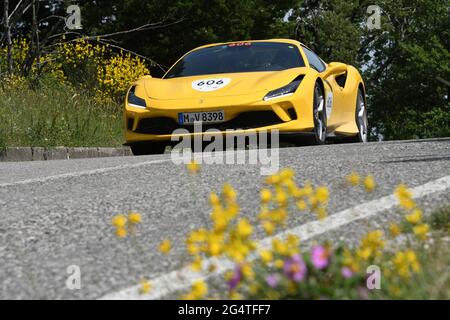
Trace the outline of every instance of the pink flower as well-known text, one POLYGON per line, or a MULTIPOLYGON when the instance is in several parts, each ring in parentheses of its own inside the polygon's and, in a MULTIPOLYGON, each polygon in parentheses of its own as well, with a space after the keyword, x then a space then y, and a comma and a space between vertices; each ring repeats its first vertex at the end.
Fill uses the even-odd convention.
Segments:
POLYGON ((315 246, 312 248, 311 255, 311 261, 315 268, 319 269, 323 269, 327 267, 329 263, 329 250, 321 246, 315 246))
POLYGON ((277 274, 270 274, 272 275, 268 275, 265 279, 267 284, 272 288, 278 287, 277 286, 279 282, 279 278, 277 274))
POLYGON ((353 275, 353 273, 351 269, 347 267, 343 267, 341 270, 341 273, 344 278, 348 279, 352 277, 353 275))
POLYGON ((297 255, 294 255, 289 259, 285 261, 283 269, 287 277, 293 281, 298 282, 302 281, 304 278, 307 272, 306 265, 300 255, 296 254, 297 255))

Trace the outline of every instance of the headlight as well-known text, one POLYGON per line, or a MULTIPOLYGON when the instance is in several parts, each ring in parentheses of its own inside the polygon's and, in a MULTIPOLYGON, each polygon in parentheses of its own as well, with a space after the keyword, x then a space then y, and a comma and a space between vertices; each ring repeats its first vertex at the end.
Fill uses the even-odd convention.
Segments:
POLYGON ((286 96, 293 95, 299 86, 303 78, 303 76, 299 76, 301 77, 298 77, 293 81, 287 85, 278 89, 271 91, 265 96, 263 100, 266 101, 286 96))
POLYGON ((141 108, 146 108, 146 101, 143 99, 135 95, 135 86, 133 86, 130 90, 128 94, 128 104, 131 106, 141 108))

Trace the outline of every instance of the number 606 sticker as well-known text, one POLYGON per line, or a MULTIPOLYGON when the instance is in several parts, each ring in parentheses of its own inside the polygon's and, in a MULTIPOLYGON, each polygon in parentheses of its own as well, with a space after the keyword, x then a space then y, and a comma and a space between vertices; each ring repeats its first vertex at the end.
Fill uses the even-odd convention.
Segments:
POLYGON ((192 82, 192 88, 195 90, 203 92, 207 92, 217 90, 222 88, 229 84, 232 80, 229 78, 217 78, 213 79, 203 79, 192 82))

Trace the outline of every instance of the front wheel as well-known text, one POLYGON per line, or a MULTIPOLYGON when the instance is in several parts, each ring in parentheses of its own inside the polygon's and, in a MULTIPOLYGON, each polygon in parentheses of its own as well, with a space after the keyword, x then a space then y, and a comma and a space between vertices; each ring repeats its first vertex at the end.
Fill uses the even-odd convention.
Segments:
POLYGON ((162 142, 147 142, 143 143, 140 143, 134 144, 130 146, 132 152, 134 156, 148 155, 163 154, 165 150, 166 146, 166 143, 162 142))

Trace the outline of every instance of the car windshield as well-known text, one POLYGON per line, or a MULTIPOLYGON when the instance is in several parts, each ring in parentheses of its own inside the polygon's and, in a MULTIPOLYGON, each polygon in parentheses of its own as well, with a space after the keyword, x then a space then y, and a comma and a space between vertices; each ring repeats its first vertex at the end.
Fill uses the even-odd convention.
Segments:
POLYGON ((171 68, 165 76, 166 79, 170 78, 212 74, 226 73, 279 71, 297 67, 304 67, 305 65, 297 47, 289 43, 271 42, 241 42, 214 46, 196 50, 188 54, 171 68))

